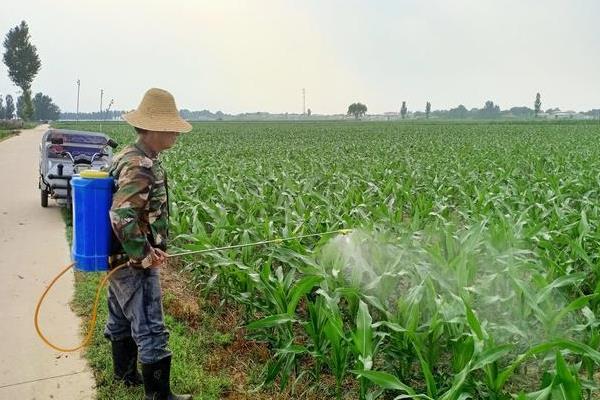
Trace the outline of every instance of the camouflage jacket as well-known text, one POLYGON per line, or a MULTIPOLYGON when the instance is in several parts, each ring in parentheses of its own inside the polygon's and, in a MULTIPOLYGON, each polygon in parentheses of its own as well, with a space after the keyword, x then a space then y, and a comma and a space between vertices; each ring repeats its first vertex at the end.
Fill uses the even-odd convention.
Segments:
POLYGON ((132 265, 145 268, 151 265, 152 258, 150 252, 152 246, 163 250, 167 249, 169 211, 168 204, 168 192, 165 172, 156 155, 138 142, 123 149, 114 159, 109 171, 110 175, 114 177, 116 187, 110 212, 110 219, 114 235, 113 240, 113 254, 125 253, 129 258, 132 265))

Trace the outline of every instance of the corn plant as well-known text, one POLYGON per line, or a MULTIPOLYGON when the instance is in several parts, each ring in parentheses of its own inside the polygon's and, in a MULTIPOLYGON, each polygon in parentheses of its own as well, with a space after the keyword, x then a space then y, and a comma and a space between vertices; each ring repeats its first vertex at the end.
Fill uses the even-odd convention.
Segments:
MULTIPOLYGON (((358 390, 348 396, 373 399, 382 394, 399 398, 462 399, 526 399, 598 397, 600 286, 600 188, 597 172, 600 168, 599 125, 586 123, 463 124, 441 123, 416 124, 330 122, 326 123, 198 123, 191 134, 182 136, 176 147, 161 156, 170 176, 172 246, 179 250, 193 250, 353 227, 356 231, 347 237, 294 240, 277 245, 222 251, 184 260, 200 295, 217 295, 225 308, 229 301, 244 305, 249 336, 270 344, 274 356, 266 371, 267 382, 279 378, 283 385, 310 367, 314 381, 329 373, 336 381, 336 396, 342 397, 345 380, 356 379, 358 390), (526 382, 518 379, 521 374, 531 378, 526 382)), ((113 138, 123 144, 136 138, 131 129, 122 124, 104 124, 113 138)), ((81 123, 75 128, 94 130, 99 125, 81 123)))

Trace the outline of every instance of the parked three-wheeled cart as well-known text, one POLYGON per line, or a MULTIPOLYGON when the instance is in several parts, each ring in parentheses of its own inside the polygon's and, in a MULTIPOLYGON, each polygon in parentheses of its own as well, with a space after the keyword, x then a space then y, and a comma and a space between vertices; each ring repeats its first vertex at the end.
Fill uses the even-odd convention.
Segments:
POLYGON ((59 205, 70 208, 71 198, 70 181, 73 175, 78 174, 82 171, 88 169, 102 170, 108 168, 112 161, 112 149, 117 148, 117 143, 101 132, 92 132, 58 129, 50 129, 43 135, 40 148, 39 183, 42 207, 47 207, 49 198, 55 199, 59 205))

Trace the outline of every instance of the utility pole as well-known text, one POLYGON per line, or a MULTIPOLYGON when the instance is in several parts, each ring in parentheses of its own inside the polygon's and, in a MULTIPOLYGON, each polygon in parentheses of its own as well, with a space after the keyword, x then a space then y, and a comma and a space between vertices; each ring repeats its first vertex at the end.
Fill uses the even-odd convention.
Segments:
POLYGON ((302 115, 304 116, 306 114, 306 110, 305 93, 305 88, 302 89, 303 103, 303 110, 302 115))
POLYGON ((99 107, 100 113, 100 119, 102 119, 102 113, 103 97, 103 92, 104 92, 102 88, 100 91, 100 109, 99 107))
POLYGON ((76 116, 76 123, 78 123, 79 119, 79 111, 80 93, 80 79, 77 79, 77 97, 76 116))
POLYGON ((100 131, 102 131, 102 120, 103 114, 102 110, 103 98, 103 89, 101 89, 100 94, 100 113, 99 117, 100 121, 100 131))

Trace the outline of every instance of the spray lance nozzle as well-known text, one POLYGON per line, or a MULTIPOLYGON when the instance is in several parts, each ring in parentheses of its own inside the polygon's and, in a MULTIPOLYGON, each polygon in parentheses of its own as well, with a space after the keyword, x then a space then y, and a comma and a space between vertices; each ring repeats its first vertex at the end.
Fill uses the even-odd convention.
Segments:
POLYGON ((338 229, 340 230, 329 231, 318 233, 287 237, 282 238, 278 238, 256 242, 250 243, 233 245, 221 247, 216 247, 198 250, 173 253, 168 254, 169 258, 203 253, 223 250, 227 250, 267 244, 280 244, 286 241, 296 240, 311 237, 319 237, 334 234, 339 234, 346 235, 353 231, 350 229, 338 229))

